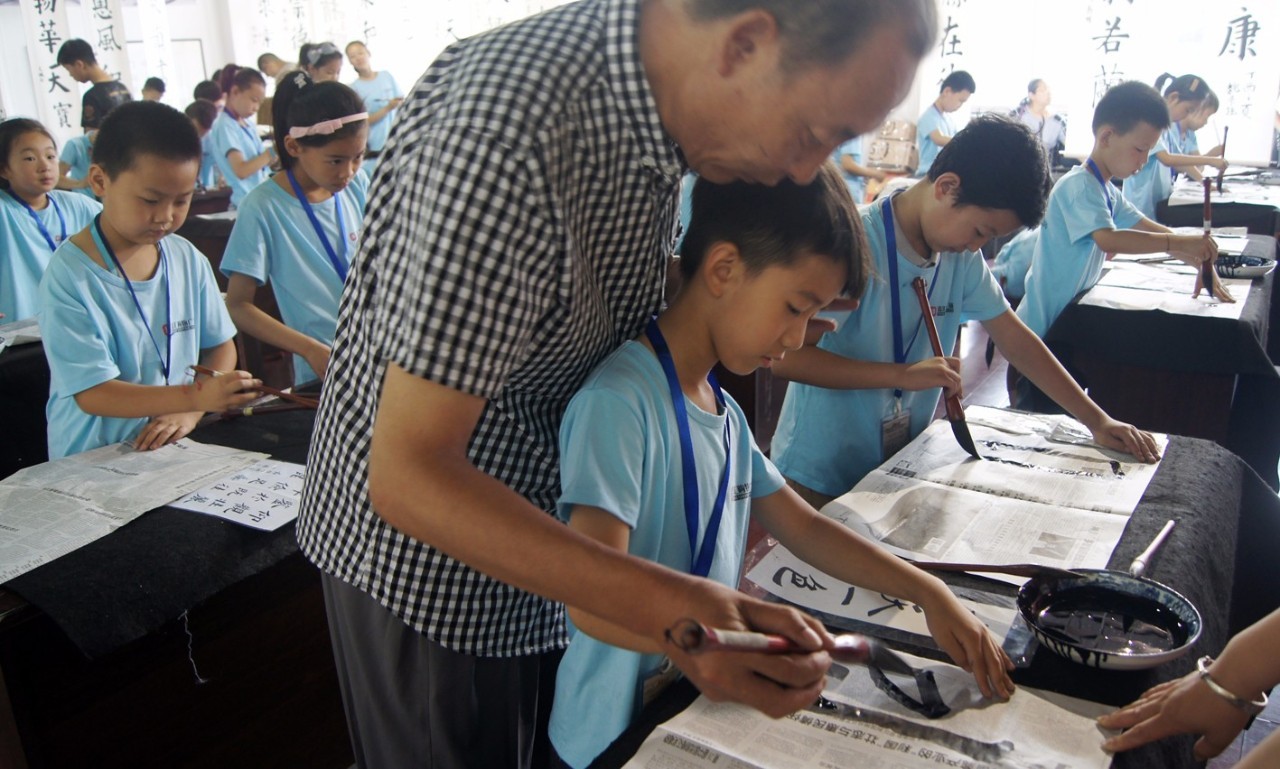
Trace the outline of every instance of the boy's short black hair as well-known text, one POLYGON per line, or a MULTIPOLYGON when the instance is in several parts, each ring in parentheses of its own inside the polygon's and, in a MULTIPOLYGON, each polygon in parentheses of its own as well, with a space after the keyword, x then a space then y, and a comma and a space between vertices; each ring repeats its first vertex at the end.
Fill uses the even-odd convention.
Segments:
MULTIPOLYGON (((27 118, 12 118, 0 122, 0 168, 6 166, 14 143, 18 138, 28 133, 39 133, 49 138, 54 144, 56 150, 57 141, 44 125, 35 120, 27 118)), ((0 190, 10 190, 10 184, 8 180, 0 177, 0 190)))
POLYGON ((193 98, 206 100, 212 102, 216 102, 223 98, 223 92, 218 83, 211 80, 208 80, 197 83, 193 90, 193 98))
POLYGON ((1109 126, 1121 134, 1126 134, 1141 122, 1162 130, 1169 125, 1171 119, 1166 102, 1153 87, 1138 81, 1125 81, 1109 88, 1095 107, 1092 124, 1092 129, 1095 135, 1105 126, 1109 126))
POLYGON ((948 75, 941 84, 939 92, 949 89, 955 93, 966 91, 970 92, 971 94, 976 92, 976 83, 974 79, 967 71, 959 70, 955 70, 948 75))
POLYGON ((91 45, 82 39, 72 38, 63 43, 57 54, 56 63, 65 66, 80 61, 92 65, 98 63, 91 45))
POLYGON ((200 138, 190 120, 181 112, 160 102, 136 101, 118 106, 105 118, 93 145, 92 162, 101 167, 110 179, 129 169, 139 155, 152 155, 175 162, 200 161, 202 153, 200 138))
POLYGON ((196 99, 184 109, 184 114, 189 118, 197 122, 203 129, 207 130, 211 129, 213 124, 217 117, 218 111, 216 104, 204 99, 196 99))
POLYGON ((162 94, 166 92, 166 85, 164 81, 157 77, 148 77, 143 86, 143 90, 152 90, 157 91, 162 94))
POLYGON ((972 205, 982 208, 1013 211, 1024 226, 1038 225, 1045 213, 1051 185, 1051 178, 1043 147, 1034 134, 1021 122, 1002 115, 988 113, 976 117, 941 149, 928 173, 928 179, 933 182, 949 171, 961 179, 955 202, 955 206, 972 205))
POLYGON ((775 186, 739 182, 716 184, 699 177, 693 189, 691 221, 681 249, 680 270, 686 281, 695 276, 706 254, 716 242, 731 242, 737 247, 750 273, 757 274, 770 266, 794 264, 803 254, 823 255, 846 267, 847 277, 844 292, 851 297, 861 297, 869 273, 868 248, 861 221, 846 184, 834 164, 829 161, 819 170, 817 178, 805 186, 786 179, 775 186))

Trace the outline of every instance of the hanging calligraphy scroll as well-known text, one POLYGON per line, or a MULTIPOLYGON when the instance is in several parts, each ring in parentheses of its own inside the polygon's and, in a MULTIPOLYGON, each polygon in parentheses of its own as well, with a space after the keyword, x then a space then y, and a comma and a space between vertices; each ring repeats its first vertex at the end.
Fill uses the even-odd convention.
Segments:
POLYGON ((39 119, 54 135, 60 145, 80 132, 80 95, 78 85, 57 62, 57 53, 61 46, 71 35, 65 0, 25 0, 20 4, 29 63, 36 82, 36 101, 39 119))
POLYGON ((173 65, 173 50, 168 13, 165 0, 137 0, 138 18, 143 44, 145 67, 145 77, 157 77, 172 85, 176 69, 173 65))
POLYGON ((127 54, 122 0, 82 0, 81 9, 88 19, 88 33, 83 37, 93 48, 99 63, 108 74, 128 86, 134 97, 138 97, 141 82, 134 84, 127 54))

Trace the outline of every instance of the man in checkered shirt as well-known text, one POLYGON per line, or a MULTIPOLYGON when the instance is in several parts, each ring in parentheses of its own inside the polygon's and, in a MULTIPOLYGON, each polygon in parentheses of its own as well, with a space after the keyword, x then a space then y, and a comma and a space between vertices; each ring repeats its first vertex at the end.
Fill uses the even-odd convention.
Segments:
POLYGON ((809 181, 836 145, 875 128, 906 93, 937 26, 933 0, 583 0, 461 42, 444 51, 405 100, 374 182, 360 254, 349 275, 312 449, 297 537, 305 553, 322 569, 331 633, 358 766, 528 766, 542 763, 555 664, 565 641, 562 603, 571 603, 650 639, 686 616, 712 626, 780 632, 814 652, 798 655, 687 655, 669 645, 671 659, 706 695, 748 703, 777 717, 813 702, 828 664, 819 623, 799 613, 626 555, 571 532, 551 516, 558 493, 557 433, 564 407, 587 374, 659 309, 675 228, 679 181, 688 167, 715 181, 809 181))

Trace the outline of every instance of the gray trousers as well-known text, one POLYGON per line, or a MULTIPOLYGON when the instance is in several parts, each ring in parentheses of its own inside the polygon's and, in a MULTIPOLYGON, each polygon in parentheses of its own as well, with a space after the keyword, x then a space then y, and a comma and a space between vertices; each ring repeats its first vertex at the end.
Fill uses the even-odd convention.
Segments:
POLYGON ((552 757, 547 732, 556 669, 563 652, 512 658, 484 658, 454 652, 425 638, 364 592, 322 572, 322 586, 340 687, 357 767, 361 769, 543 769, 552 757))

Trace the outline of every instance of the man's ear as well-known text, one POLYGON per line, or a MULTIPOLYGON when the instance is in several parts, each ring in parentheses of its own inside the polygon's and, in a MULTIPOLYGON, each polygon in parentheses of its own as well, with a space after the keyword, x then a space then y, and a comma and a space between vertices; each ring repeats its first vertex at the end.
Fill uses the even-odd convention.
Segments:
POLYGON ((724 33, 724 37, 721 45, 717 70, 723 76, 732 75, 740 68, 759 56, 761 52, 778 45, 780 41, 776 19, 770 13, 756 8, 733 17, 724 33))
POLYGON ((714 297, 720 297, 738 281, 745 268, 740 252, 734 243, 727 241, 718 241, 713 243, 705 255, 698 274, 709 294, 714 297))

